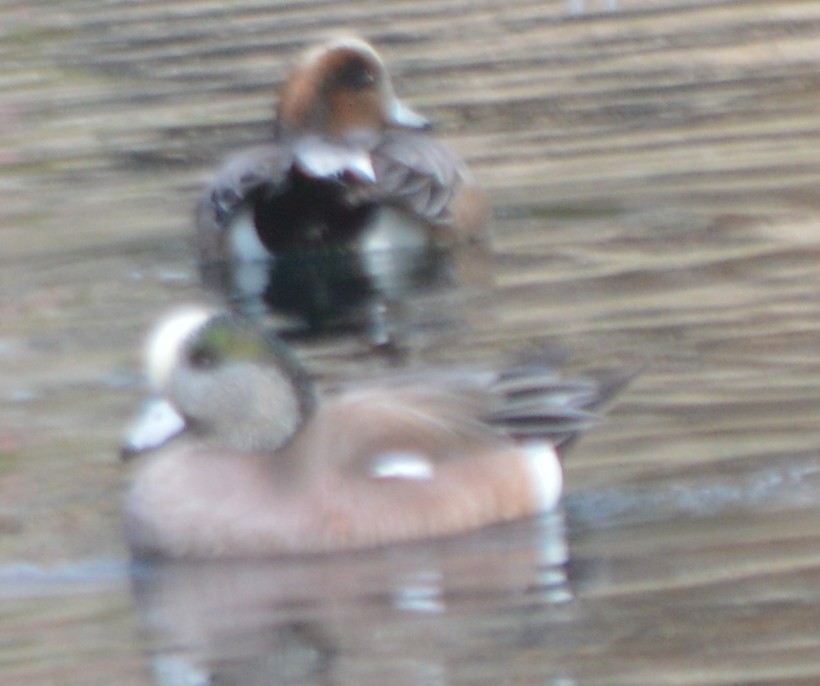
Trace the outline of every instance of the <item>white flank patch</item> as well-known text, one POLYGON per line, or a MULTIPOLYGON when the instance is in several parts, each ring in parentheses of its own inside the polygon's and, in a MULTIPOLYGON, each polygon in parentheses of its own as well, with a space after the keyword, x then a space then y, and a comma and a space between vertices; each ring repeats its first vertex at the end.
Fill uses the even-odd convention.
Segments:
POLYGON ((423 454, 407 452, 398 452, 381 455, 371 466, 370 475, 376 478, 395 478, 415 480, 429 480, 433 478, 435 471, 432 463, 423 454))
POLYGON ((406 281, 410 273, 407 265, 420 256, 428 249, 429 243, 424 229, 419 222, 389 207, 381 207, 376 213, 358 241, 358 245, 365 273, 369 276, 375 288, 389 297, 405 297, 412 285, 406 281))
POLYGON ((376 253, 388 251, 420 249, 427 247, 428 239, 424 228, 418 220, 398 211, 388 207, 382 207, 369 225, 359 241, 359 249, 366 253, 371 252, 376 253))
POLYGON ((557 453, 553 445, 546 441, 534 441, 522 445, 522 461, 530 474, 534 505, 537 511, 545 512, 555 509, 561 497, 563 484, 563 474, 561 464, 557 453))
POLYGON ((267 262, 252 262, 240 265, 232 271, 232 285, 236 291, 235 295, 246 301, 260 298, 266 291, 270 277, 271 268, 271 260, 267 262))
POLYGON ((171 373, 177 362, 178 356, 183 343, 191 334, 202 326, 213 314, 212 310, 199 306, 192 306, 176 311, 160 322, 147 342, 145 358, 150 382, 154 389, 161 392, 164 388, 171 373))
POLYGON ((250 207, 244 206, 237 214, 231 223, 229 235, 229 247, 231 256, 237 260, 245 262, 265 261, 271 259, 271 254, 260 240, 255 225, 252 211, 250 207))

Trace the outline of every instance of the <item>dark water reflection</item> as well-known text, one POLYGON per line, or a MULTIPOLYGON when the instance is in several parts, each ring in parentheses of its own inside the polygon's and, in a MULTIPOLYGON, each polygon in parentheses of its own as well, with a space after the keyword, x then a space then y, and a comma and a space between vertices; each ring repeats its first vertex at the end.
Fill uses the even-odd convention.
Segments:
POLYGON ((356 333, 375 346, 393 345, 400 348, 406 339, 426 328, 452 328, 466 306, 468 297, 485 297, 491 290, 489 248, 475 245, 454 251, 432 246, 416 249, 384 250, 366 254, 340 249, 309 253, 297 252, 282 255, 270 261, 204 263, 200 268, 203 285, 234 310, 259 319, 271 314, 281 335, 326 335, 356 333))
MULTIPOLYGON (((0 672, 7 683, 72 684, 227 683, 816 684, 820 678, 820 360, 820 204, 819 5, 791 0, 756 3, 635 1, 611 13, 570 17, 561 2, 274 3, 249 0, 231 8, 197 3, 89 2, 0 6, 0 233, 0 672), (146 328, 169 306, 206 297, 189 244, 193 201, 222 153, 268 136, 271 91, 298 44, 339 25, 366 34, 384 49, 401 94, 436 122, 489 188, 497 216, 490 259, 421 260, 405 272, 387 262, 381 281, 344 262, 319 273, 318 297, 281 316, 281 327, 333 328, 330 336, 291 336, 319 379, 347 378, 395 364, 489 361, 544 342, 564 347, 578 366, 644 366, 600 427, 582 437, 568 457, 564 518, 494 527, 463 539, 337 557, 296 559, 242 568, 137 568, 132 584, 117 519, 124 472, 115 456, 121 430, 143 393, 138 349, 146 328), (387 361, 366 343, 396 336, 410 353, 387 361)), ((305 271, 295 261, 293 270, 255 274, 217 273, 215 290, 240 309, 268 310, 284 289, 299 294, 305 271)))

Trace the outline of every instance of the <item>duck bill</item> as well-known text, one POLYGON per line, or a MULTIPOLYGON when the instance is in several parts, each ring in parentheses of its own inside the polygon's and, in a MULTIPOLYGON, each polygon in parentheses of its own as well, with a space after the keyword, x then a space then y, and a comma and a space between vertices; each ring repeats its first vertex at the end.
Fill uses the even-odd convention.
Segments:
POLYGON ((158 448, 180 433, 186 426, 185 420, 165 398, 154 397, 147 401, 125 434, 120 447, 120 455, 123 460, 129 459, 141 453, 158 448))
POLYGON ((388 124, 399 128, 427 130, 431 128, 431 124, 428 119, 411 109, 400 100, 394 97, 388 110, 387 115, 387 120, 388 124))

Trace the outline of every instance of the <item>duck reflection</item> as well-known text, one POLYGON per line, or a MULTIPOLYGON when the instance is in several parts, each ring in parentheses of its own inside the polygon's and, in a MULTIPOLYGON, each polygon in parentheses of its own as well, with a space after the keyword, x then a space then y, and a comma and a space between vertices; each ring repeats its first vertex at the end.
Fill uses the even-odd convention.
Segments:
POLYGON ((391 344, 401 339, 405 331, 416 328, 451 328, 463 315, 465 302, 489 286, 489 253, 485 246, 476 244, 457 249, 431 246, 362 252, 343 249, 287 252, 267 260, 251 261, 219 261, 201 263, 200 270, 204 286, 224 299, 233 310, 252 316, 275 315, 285 320, 281 328, 293 334, 317 334, 347 332, 362 334, 374 345, 391 344))
POLYGON ((562 605, 572 597, 566 576, 567 548, 562 515, 555 513, 546 517, 497 526, 455 539, 384 548, 352 555, 314 556, 254 562, 212 563, 140 563, 133 568, 133 590, 147 638, 155 681, 160 686, 284 684, 388 683, 398 685, 449 684, 460 666, 453 659, 452 643, 476 645, 485 640, 487 653, 504 648, 503 642, 531 641, 534 606, 562 605), (502 631, 487 630, 488 616, 504 623, 502 631))

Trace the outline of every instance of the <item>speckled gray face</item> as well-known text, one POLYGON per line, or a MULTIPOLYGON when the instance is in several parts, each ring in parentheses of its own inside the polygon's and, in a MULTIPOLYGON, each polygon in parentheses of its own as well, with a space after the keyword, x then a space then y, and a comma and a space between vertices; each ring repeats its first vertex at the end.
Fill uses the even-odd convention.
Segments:
POLYGON ((121 444, 121 456, 125 459, 140 453, 160 447, 182 431, 186 424, 182 416, 165 395, 172 372, 178 364, 185 341, 192 337, 208 320, 214 313, 208 308, 193 306, 178 311, 160 322, 147 340, 145 348, 145 363, 149 382, 154 394, 146 402, 126 431, 121 444))
POLYGON ((183 431, 193 432, 200 440, 240 451, 274 451, 287 442, 314 408, 313 390, 307 374, 282 342, 230 314, 218 314, 206 308, 188 308, 176 312, 162 321, 149 338, 146 348, 146 366, 155 397, 148 402, 124 437, 122 451, 123 457, 158 448, 183 431))

